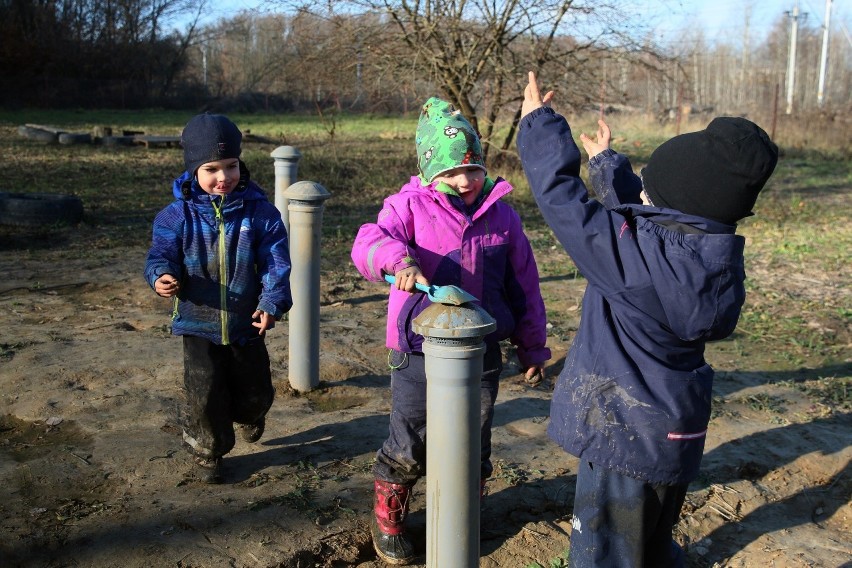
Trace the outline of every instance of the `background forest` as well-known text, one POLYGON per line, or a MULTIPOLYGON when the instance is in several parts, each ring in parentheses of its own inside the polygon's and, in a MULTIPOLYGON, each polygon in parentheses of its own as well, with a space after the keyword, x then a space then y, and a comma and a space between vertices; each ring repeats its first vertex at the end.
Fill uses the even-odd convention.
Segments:
POLYGON ((634 111, 661 121, 678 120, 684 115, 738 114, 751 116, 773 130, 777 115, 814 116, 844 125, 852 103, 852 45, 844 19, 836 18, 825 35, 822 15, 795 19, 780 13, 767 37, 751 38, 748 8, 743 21, 731 22, 731 35, 709 41, 699 29, 684 29, 679 40, 661 44, 625 4, 614 0, 470 1, 445 0, 407 1, 362 0, 302 3, 270 0, 261 10, 245 11, 211 24, 200 25, 212 8, 208 1, 179 0, 0 0, 0 68, 6 87, 0 93, 0 105, 10 108, 167 108, 232 112, 313 112, 323 117, 333 137, 337 112, 407 113, 435 92, 453 101, 478 126, 488 149, 507 150, 512 141, 526 70, 535 69, 548 87, 558 89, 560 105, 610 112, 634 111))

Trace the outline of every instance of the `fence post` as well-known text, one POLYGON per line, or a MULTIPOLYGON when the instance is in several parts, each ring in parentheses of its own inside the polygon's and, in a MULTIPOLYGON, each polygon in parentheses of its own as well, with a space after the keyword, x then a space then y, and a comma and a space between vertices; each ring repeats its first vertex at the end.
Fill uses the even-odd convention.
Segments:
POLYGON ((320 244, 321 240, 322 217, 324 202, 332 195, 318 183, 302 180, 290 186, 283 195, 287 198, 290 220, 289 239, 291 259, 291 289, 293 305, 289 313, 289 380, 291 387, 298 391, 310 391, 319 385, 320 244))

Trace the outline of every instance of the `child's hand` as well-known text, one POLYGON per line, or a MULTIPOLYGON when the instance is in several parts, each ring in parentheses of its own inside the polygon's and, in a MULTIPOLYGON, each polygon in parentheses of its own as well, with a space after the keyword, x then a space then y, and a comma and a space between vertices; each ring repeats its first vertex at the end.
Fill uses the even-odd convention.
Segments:
POLYGON ((155 292, 162 297, 172 297, 178 294, 180 287, 179 281, 173 276, 169 274, 162 275, 155 281, 154 286, 155 292))
POLYGON ((413 265, 401 270, 395 274, 395 285, 397 289, 412 292, 415 290, 415 284, 418 282, 427 286, 430 284, 420 270, 419 266, 413 265))
POLYGON ((544 372, 543 367, 539 366, 530 366, 527 370, 524 377, 527 384, 533 387, 538 386, 544 378, 544 372))
POLYGON ((530 71, 528 75, 528 84, 524 91, 524 100, 522 106, 522 118, 534 110, 543 106, 550 107, 554 92, 549 90, 542 98, 534 72, 530 71))
POLYGON ((273 316, 266 312, 261 310, 256 310, 252 315, 252 320, 260 320, 251 324, 259 330, 258 334, 262 336, 265 332, 271 325, 274 320, 273 316))
POLYGON ((603 120, 598 120, 597 140, 595 142, 585 134, 581 132, 580 140, 590 159, 591 158, 610 148, 611 134, 610 128, 608 126, 603 120))

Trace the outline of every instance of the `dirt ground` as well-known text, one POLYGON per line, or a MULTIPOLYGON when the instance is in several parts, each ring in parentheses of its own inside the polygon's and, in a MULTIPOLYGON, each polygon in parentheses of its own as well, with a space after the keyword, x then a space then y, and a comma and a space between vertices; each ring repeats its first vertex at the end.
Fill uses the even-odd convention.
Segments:
MULTIPOLYGON (((262 441, 252 445, 240 441, 225 461, 226 483, 214 487, 193 481, 175 420, 182 373, 181 342, 167 333, 169 302, 155 296, 141 279, 144 248, 103 249, 92 254, 55 247, 37 254, 7 249, 0 251, 0 397, 0 566, 53 567, 379 567, 369 536, 373 455, 387 433, 389 377, 383 344, 386 287, 365 282, 352 270, 336 277, 323 276, 321 318, 321 385, 316 391, 298 395, 288 386, 288 325, 278 325, 268 337, 277 394, 262 441)), ((852 475, 852 423, 848 409, 840 411, 792 386, 848 372, 848 365, 774 373, 763 370, 759 358, 722 343, 707 354, 718 373, 714 392, 716 403, 701 476, 691 487, 676 537, 686 546, 690 567, 852 567, 852 475)), ((509 352, 497 405, 494 432, 495 472, 482 508, 481 567, 559 568, 568 549, 576 459, 565 454, 545 437, 552 382, 563 364, 584 284, 569 274, 542 279, 549 312, 568 314, 549 340, 554 356, 541 387, 526 387, 509 352)), ((425 562, 425 481, 418 483, 410 519, 422 566, 425 562)))

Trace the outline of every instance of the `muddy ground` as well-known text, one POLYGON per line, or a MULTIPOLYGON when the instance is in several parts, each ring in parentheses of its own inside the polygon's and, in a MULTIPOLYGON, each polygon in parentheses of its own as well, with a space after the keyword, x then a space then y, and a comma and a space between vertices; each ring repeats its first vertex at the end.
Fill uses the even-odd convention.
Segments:
MULTIPOLYGON (((277 395, 263 440, 253 445, 240 442, 225 461, 226 483, 215 487, 193 481, 175 420, 182 373, 181 342, 168 334, 169 302, 155 296, 140 277, 146 249, 134 247, 89 251, 57 244, 35 253, 7 246, 0 250, 0 499, 0 566, 55 567, 379 567, 369 539, 373 454, 386 436, 390 380, 383 339, 386 287, 363 281, 350 265, 323 274, 321 318, 321 385, 309 394, 296 394, 288 386, 288 325, 279 325, 268 336, 277 395)), ((707 357, 717 369, 714 412, 701 476, 691 487, 677 533, 692 567, 838 567, 852 565, 852 520, 850 463, 852 432, 847 396, 836 404, 809 386, 833 377, 849 377, 849 360, 836 366, 767 372, 759 353, 745 352, 733 341, 714 345, 707 357)), ((496 410, 494 457, 496 468, 482 509, 481 567, 560 567, 568 549, 576 459, 565 454, 545 437, 552 382, 562 365, 577 320, 584 281, 570 271, 542 278, 549 313, 560 314, 549 340, 554 354, 544 383, 535 389, 525 385, 509 350, 496 410)), ((425 481, 418 483, 410 517, 421 565, 425 563, 425 481)), ((837 283, 807 287, 810 294, 837 295, 837 283)))

